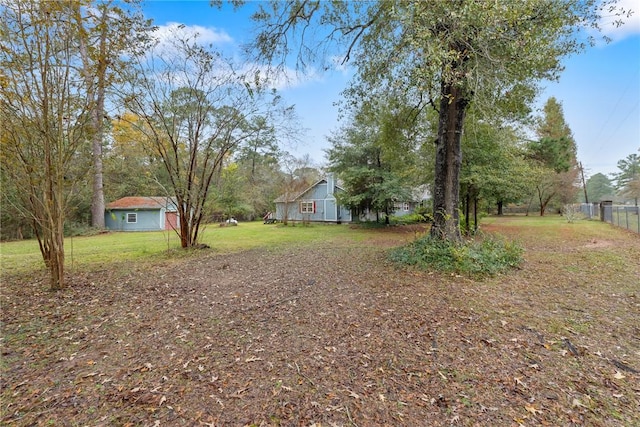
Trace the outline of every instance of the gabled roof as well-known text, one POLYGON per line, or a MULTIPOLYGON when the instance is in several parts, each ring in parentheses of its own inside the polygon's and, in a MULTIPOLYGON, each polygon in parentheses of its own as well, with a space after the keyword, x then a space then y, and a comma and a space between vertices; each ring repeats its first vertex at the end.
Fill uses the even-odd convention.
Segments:
POLYGON ((171 211, 174 211, 177 203, 175 198, 169 197, 147 197, 132 196, 128 197, 124 197, 106 205, 106 209, 110 210, 127 209, 159 209, 164 208, 171 211))
MULTIPOLYGON (((322 178, 304 190, 300 192, 293 196, 289 196, 288 200, 286 193, 280 196, 273 201, 276 203, 282 203, 291 202, 295 201, 299 199, 306 193, 318 185, 324 182, 328 182, 326 178, 322 178)), ((335 183, 335 188, 344 191, 343 188, 336 184, 335 183)))

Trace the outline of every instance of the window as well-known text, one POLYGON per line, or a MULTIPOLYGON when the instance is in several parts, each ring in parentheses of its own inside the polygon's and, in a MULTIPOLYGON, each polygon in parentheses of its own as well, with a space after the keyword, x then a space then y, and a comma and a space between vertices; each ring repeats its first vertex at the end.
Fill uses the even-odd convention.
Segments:
POLYGON ((315 202, 311 201, 302 201, 300 204, 300 212, 303 213, 315 213, 315 202))
POLYGON ((137 213, 127 213, 127 223, 137 223, 137 213))
POLYGON ((410 204, 407 202, 394 202, 393 208, 394 212, 405 211, 403 212, 408 212, 410 209, 410 204))

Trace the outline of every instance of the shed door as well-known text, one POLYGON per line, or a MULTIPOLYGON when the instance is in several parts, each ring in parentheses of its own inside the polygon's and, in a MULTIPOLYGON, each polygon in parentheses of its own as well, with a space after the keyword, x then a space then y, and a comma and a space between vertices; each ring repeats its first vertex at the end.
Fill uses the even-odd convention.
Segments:
POLYGON ((165 230, 173 230, 178 228, 177 219, 177 212, 165 212, 165 230))

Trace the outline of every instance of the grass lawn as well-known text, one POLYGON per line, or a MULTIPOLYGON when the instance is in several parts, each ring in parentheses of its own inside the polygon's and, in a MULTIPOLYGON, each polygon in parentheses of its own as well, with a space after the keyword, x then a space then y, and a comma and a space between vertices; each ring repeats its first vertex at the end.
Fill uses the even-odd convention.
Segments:
POLYGON ((68 425, 165 426, 465 426, 640 426, 640 236, 598 221, 567 222, 559 216, 485 218, 482 233, 503 235, 523 246, 525 262, 518 269, 478 281, 461 275, 399 267, 387 261, 387 250, 417 238, 421 231, 410 227, 360 229, 343 226, 280 227, 255 223, 226 228, 208 226, 202 239, 212 250, 179 251, 176 238, 162 233, 114 233, 66 241, 68 251, 73 243, 74 263, 67 290, 51 293, 35 242, 2 243, 2 285, 0 289, 0 424, 13 426, 68 425))
MULTIPOLYGON (((95 268, 103 268, 111 264, 133 261, 149 261, 185 257, 191 254, 181 253, 179 237, 173 232, 112 232, 86 237, 65 238, 66 269, 85 271, 95 268)), ((334 240, 362 240, 368 231, 353 230, 347 225, 316 224, 308 226, 299 225, 295 226, 269 225, 258 221, 243 223, 230 227, 221 227, 217 224, 209 224, 204 226, 201 232, 200 242, 208 245, 217 253, 231 253, 259 247, 268 248, 276 248, 291 245, 301 245, 334 240)), ((4 272, 21 274, 45 269, 36 239, 21 241, 0 243, 0 266, 4 272)))

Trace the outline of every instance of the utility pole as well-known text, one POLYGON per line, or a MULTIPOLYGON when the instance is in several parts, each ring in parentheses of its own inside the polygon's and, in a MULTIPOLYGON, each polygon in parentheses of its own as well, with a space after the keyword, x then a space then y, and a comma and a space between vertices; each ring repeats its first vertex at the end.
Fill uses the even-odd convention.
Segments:
POLYGON ((579 162, 579 164, 582 180, 584 193, 585 199, 585 203, 589 204, 588 198, 586 184, 584 176, 584 170, 581 162, 579 162))

